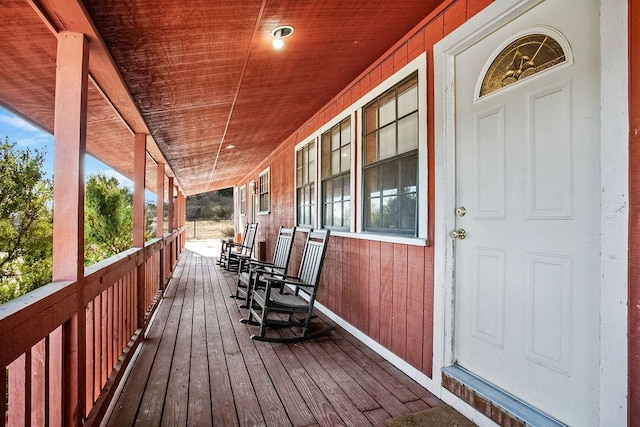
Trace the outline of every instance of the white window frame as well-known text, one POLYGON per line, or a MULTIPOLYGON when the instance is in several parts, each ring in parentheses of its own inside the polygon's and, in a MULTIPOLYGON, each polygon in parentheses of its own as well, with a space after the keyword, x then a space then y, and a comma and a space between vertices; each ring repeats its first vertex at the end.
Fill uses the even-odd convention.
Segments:
POLYGON ((355 162, 354 155, 355 157, 356 131, 354 124, 356 117, 355 112, 349 113, 345 111, 344 114, 339 114, 326 125, 321 128, 316 137, 318 144, 316 147, 318 163, 317 172, 319 187, 317 192, 319 193, 317 198, 319 204, 316 209, 317 224, 319 228, 323 228, 323 215, 324 201, 322 197, 322 185, 323 181, 322 176, 322 135, 329 131, 348 118, 350 119, 350 166, 349 172, 350 178, 350 223, 347 231, 331 228, 332 234, 353 232, 355 229, 355 225, 354 198, 356 195, 354 170, 355 162))
POLYGON ((293 187, 294 197, 294 224, 302 230, 311 228, 315 229, 318 228, 319 221, 318 216, 318 205, 320 198, 318 188, 320 162, 318 157, 319 153, 318 149, 320 141, 316 131, 312 137, 305 139, 294 147, 293 159, 294 189, 293 187), (298 188, 297 171, 297 155, 300 150, 312 143, 314 143, 314 150, 316 166, 313 180, 315 190, 314 205, 314 220, 312 224, 300 224, 298 216, 298 199, 297 192, 298 188))
POLYGON ((319 187, 322 164, 320 144, 321 144, 321 135, 349 116, 351 117, 351 130, 352 134, 351 149, 351 170, 350 174, 351 192, 351 222, 349 231, 332 231, 332 235, 367 240, 405 244, 417 246, 425 246, 429 244, 427 237, 428 211, 428 195, 427 106, 427 57, 425 52, 417 57, 344 110, 295 146, 294 153, 294 184, 293 188, 295 205, 294 220, 298 224, 296 157, 299 150, 310 142, 315 141, 316 166, 315 181, 316 194, 315 201, 315 215, 314 228, 321 228, 322 191, 319 187), (419 116, 418 143, 418 213, 417 237, 406 237, 398 235, 384 234, 378 234, 371 232, 363 232, 362 227, 363 213, 363 189, 362 185, 363 165, 361 153, 363 152, 362 133, 362 111, 364 106, 417 71, 418 73, 418 112, 419 116))
POLYGON ((417 57, 387 79, 371 90, 357 101, 357 149, 359 154, 356 159, 357 166, 355 170, 358 175, 360 184, 357 189, 357 225, 355 237, 388 242, 409 244, 423 246, 427 245, 428 203, 428 180, 427 123, 427 83, 426 52, 417 57), (364 209, 363 204, 364 199, 363 180, 363 143, 362 139, 363 131, 363 110, 364 106, 417 71, 418 75, 418 166, 417 199, 418 209, 417 237, 407 237, 369 232, 363 232, 364 209))
POLYGON ((240 186, 238 199, 239 203, 239 208, 240 216, 246 216, 247 200, 246 193, 247 195, 246 189, 246 185, 241 185, 243 186, 240 186), (244 197, 244 201, 243 203, 243 199, 244 197))
POLYGON ((258 180, 258 215, 265 215, 270 213, 271 198, 270 185, 271 181, 270 172, 270 166, 269 166, 259 173, 258 180), (262 198, 265 193, 269 199, 267 203, 267 209, 262 211, 262 198), (266 191, 262 193, 262 181, 265 176, 267 180, 266 191))

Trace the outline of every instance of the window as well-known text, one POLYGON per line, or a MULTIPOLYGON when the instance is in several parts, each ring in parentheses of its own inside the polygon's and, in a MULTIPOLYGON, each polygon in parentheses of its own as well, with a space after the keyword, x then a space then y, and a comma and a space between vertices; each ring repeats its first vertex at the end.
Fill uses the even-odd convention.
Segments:
POLYGON ((296 152, 296 195, 297 217, 297 224, 304 226, 314 227, 315 223, 315 177, 316 173, 315 150, 315 141, 311 141, 296 152))
POLYGON ((245 216, 246 212, 246 186, 243 185, 240 189, 240 214, 245 216))
POLYGON ((523 36, 514 41, 504 48, 497 56, 489 67, 484 77, 480 90, 479 97, 484 96, 529 77, 539 72, 545 71, 568 60, 561 44, 549 35, 536 33, 523 36))
POLYGON ((322 195, 322 227, 346 230, 350 228, 351 214, 351 196, 350 179, 351 157, 351 119, 347 118, 321 135, 322 195))
POLYGON ((363 139, 364 143, 363 162, 363 231, 404 235, 413 237, 417 236, 417 204, 419 117, 418 110, 418 77, 415 73, 369 103, 363 109, 363 139))
POLYGON ((259 185, 259 213, 268 213, 270 209, 270 167, 261 172, 259 178, 258 187, 259 185))

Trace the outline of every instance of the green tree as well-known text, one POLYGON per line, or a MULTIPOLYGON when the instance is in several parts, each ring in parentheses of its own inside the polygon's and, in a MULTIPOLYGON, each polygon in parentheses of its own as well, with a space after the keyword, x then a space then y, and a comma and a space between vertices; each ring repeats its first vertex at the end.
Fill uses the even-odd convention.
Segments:
POLYGON ((52 271, 52 217, 51 213, 52 187, 50 180, 46 180, 42 167, 46 153, 36 150, 24 149, 20 150, 6 138, 5 142, 0 142, 0 215, 0 303, 5 302, 51 281, 52 271))
POLYGON ((132 243, 132 194, 126 187, 120 186, 118 180, 112 177, 108 177, 101 172, 90 176, 86 182, 85 193, 85 265, 89 265, 129 249, 132 243))
MULTIPOLYGON (((116 178, 108 177, 102 173, 96 173, 88 177, 85 189, 85 265, 90 265, 129 249, 132 244, 133 204, 133 195, 130 189, 120 184, 116 178)), ((153 239, 152 220, 151 216, 145 216, 145 240, 153 239)))

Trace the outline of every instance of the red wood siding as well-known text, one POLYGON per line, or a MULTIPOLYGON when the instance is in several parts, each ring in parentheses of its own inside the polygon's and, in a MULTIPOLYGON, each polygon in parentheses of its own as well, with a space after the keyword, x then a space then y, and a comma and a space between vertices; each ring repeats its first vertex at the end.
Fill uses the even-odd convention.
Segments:
MULTIPOLYGON (((636 54, 629 54, 629 91, 629 116, 630 120, 629 153, 629 252, 628 256, 629 318, 629 372, 628 376, 629 392, 628 412, 629 420, 629 425, 640 425, 640 284, 640 138, 640 57, 636 54)), ((640 45, 640 2, 629 0, 629 52, 636 52, 640 45)))
MULTIPOLYGON (((330 242, 322 275, 318 301, 370 337, 430 377, 432 373, 433 327, 433 246, 425 247, 332 236, 330 242)), ((297 143, 302 142, 335 116, 425 51, 427 55, 427 111, 424 118, 427 122, 427 147, 428 187, 428 211, 427 238, 432 241, 434 228, 433 219, 435 205, 434 146, 433 45, 493 1, 491 0, 450 0, 442 5, 373 64, 285 141, 266 159, 255 168, 238 186, 247 185, 252 180, 258 180, 258 173, 271 165, 271 212, 267 215, 258 215, 258 239, 267 241, 267 260, 272 257, 277 231, 280 225, 291 226, 294 222, 295 203, 294 196, 294 148, 297 143)), ((300 261, 305 234, 300 232, 296 238, 289 271, 296 272, 300 261)))

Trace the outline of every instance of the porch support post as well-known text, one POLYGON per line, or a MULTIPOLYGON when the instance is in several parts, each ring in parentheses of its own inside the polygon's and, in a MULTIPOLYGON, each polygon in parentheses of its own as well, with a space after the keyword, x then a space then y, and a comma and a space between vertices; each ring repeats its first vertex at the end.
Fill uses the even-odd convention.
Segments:
POLYGON ((157 163, 157 180, 156 184, 157 192, 157 198, 156 233, 156 237, 161 238, 164 236, 164 194, 165 172, 165 163, 157 163))
MULTIPOLYGON (((156 190, 157 198, 156 205, 157 203, 156 222, 156 238, 164 238, 164 194, 165 172, 165 163, 157 163, 156 190)), ((159 257, 159 289, 163 291, 165 282, 165 255, 164 242, 160 248, 159 257)))
POLYGON ((136 134, 134 140, 135 145, 134 158, 134 185, 133 208, 133 247, 138 247, 143 248, 145 241, 145 201, 144 197, 145 193, 146 165, 146 134, 136 134))
POLYGON ((168 199, 169 197, 168 204, 168 229, 171 234, 175 229, 175 224, 174 220, 175 216, 175 209, 174 196, 175 192, 174 183, 174 178, 169 176, 168 181, 168 199))
POLYGON ((54 155, 53 254, 53 281, 77 281, 77 313, 62 326, 62 334, 53 334, 52 341, 51 349, 52 357, 50 370, 54 381, 59 381, 55 372, 59 367, 56 352, 61 348, 62 383, 61 396, 62 410, 60 415, 56 413, 57 397, 55 392, 50 393, 51 417, 49 425, 63 424, 67 426, 81 425, 85 417, 86 373, 85 359, 86 345, 86 323, 83 286, 84 270, 84 158, 86 150, 87 99, 89 43, 83 34, 64 31, 58 34, 54 129, 55 151, 54 155))
POLYGON ((145 204, 144 196, 145 190, 146 166, 146 134, 136 134, 134 138, 134 186, 133 209, 133 247, 141 248, 143 254, 141 264, 137 265, 136 280, 137 312, 137 322, 138 328, 144 328, 145 315, 149 298, 145 293, 146 274, 145 276, 146 257, 144 253, 145 232, 145 214, 144 216, 145 204))

